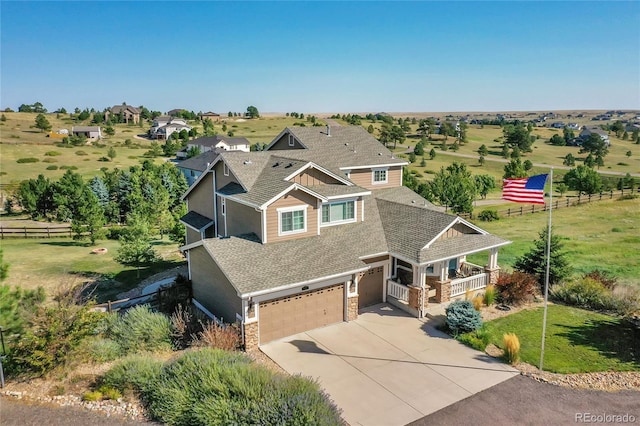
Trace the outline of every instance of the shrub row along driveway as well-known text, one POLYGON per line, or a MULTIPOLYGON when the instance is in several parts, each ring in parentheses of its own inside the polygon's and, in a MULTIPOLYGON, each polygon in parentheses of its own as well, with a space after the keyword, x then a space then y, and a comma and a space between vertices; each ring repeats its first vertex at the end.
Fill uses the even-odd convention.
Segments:
POLYGON ((342 410, 344 419, 351 425, 402 425, 415 420, 519 374, 514 369, 459 343, 430 325, 410 316, 387 304, 381 304, 368 309, 355 321, 324 327, 264 345, 261 349, 287 372, 317 378, 322 386, 342 410))

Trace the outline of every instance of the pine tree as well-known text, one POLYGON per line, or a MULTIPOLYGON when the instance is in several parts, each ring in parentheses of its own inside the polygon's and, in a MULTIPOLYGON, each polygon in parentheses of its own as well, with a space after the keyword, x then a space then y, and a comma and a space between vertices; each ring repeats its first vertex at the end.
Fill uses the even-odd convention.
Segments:
MULTIPOLYGON (((547 241, 548 229, 546 228, 539 233, 539 239, 535 240, 533 248, 522 256, 516 259, 514 266, 515 270, 531 274, 536 276, 544 292, 544 287, 546 272, 546 263, 547 241)), ((552 229, 551 235, 550 260, 549 285, 559 284, 571 274, 571 268, 566 254, 563 250, 564 246, 560 236, 554 234, 552 229)))

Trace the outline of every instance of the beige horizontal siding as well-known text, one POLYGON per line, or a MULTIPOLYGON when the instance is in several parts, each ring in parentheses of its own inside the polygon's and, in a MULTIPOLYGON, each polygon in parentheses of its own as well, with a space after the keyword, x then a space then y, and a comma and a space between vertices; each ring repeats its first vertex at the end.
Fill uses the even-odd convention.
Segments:
POLYGON ((373 184, 372 181, 373 169, 361 169, 351 170, 349 179, 357 185, 367 189, 379 189, 402 186, 402 169, 400 165, 396 167, 390 167, 387 171, 388 182, 385 184, 373 184))
POLYGON ((310 186, 326 184, 341 184, 338 180, 316 169, 309 168, 293 178, 291 181, 300 184, 304 186, 310 186))
POLYGON ((314 197, 300 190, 293 190, 267 207, 267 243, 317 235, 318 218, 317 199, 314 197), (306 232, 282 236, 278 236, 279 225, 278 218, 278 208, 290 207, 308 205, 306 216, 306 232))

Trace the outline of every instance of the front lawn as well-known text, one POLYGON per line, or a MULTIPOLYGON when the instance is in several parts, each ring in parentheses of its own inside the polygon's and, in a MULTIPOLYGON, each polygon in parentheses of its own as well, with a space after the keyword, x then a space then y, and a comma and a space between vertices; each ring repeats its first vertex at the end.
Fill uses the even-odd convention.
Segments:
MULTIPOLYGON (((634 329, 619 318, 580 309, 559 305, 549 305, 548 310, 545 349, 544 370, 559 373, 574 373, 604 371, 640 371, 640 330, 634 329)), ((543 308, 532 310, 526 310, 489 322, 485 324, 491 343, 501 347, 503 334, 513 332, 519 337, 521 345, 520 359, 525 362, 539 367, 543 313, 543 308)))

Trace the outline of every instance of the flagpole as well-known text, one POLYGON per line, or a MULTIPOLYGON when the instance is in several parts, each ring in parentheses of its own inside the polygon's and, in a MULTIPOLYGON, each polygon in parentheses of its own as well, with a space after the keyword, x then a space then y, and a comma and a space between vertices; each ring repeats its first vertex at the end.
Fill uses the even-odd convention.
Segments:
POLYGON ((545 277, 544 292, 544 308, 542 332, 541 345, 541 351, 539 368, 542 372, 543 366, 545 344, 545 340, 547 317, 548 291, 549 287, 550 263, 551 240, 552 224, 552 202, 553 180, 553 168, 550 168, 550 175, 549 206, 548 231, 547 236, 546 261, 547 260, 545 277))

